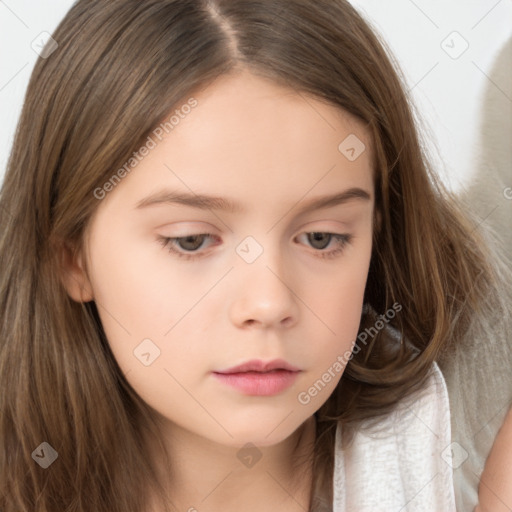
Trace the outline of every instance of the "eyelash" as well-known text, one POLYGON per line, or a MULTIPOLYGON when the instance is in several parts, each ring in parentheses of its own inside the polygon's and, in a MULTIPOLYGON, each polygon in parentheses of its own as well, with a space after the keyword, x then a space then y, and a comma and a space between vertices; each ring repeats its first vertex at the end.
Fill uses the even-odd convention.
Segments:
MULTIPOLYGON (((175 247, 177 241, 190 237, 203 236, 212 238, 216 238, 216 236, 210 233, 202 233, 200 234, 196 234, 177 237, 158 237, 159 240, 163 247, 168 249, 170 253, 186 260, 198 259, 206 255, 207 253, 188 252, 190 253, 178 251, 175 247)), ((327 232, 307 232, 303 234, 310 234, 317 233, 331 235, 332 237, 329 243, 334 239, 337 246, 334 250, 327 251, 320 249, 315 250, 320 258, 329 259, 334 258, 344 251, 347 245, 351 243, 353 236, 348 234, 339 234, 327 232)))

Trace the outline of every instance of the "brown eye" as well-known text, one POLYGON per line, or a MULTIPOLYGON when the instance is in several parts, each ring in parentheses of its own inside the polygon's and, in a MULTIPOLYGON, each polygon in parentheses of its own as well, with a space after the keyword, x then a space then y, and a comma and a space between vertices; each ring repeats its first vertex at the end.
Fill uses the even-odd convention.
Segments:
POLYGON ((333 235, 330 233, 314 232, 312 233, 308 233, 308 240, 312 246, 317 249, 325 249, 329 244, 333 235))
POLYGON ((194 235, 183 237, 176 238, 176 244, 180 248, 186 251, 194 251, 198 249, 202 246, 206 235, 202 234, 200 235, 194 235))
POLYGON ((159 240, 163 247, 168 249, 169 252, 181 258, 190 259, 199 258, 204 256, 208 253, 205 251, 200 251, 198 250, 204 246, 204 240, 217 238, 215 235, 208 233, 198 234, 179 237, 158 237, 159 240))
POLYGON ((302 242, 316 250, 315 255, 322 258, 334 258, 341 255, 347 245, 349 245, 352 240, 352 235, 348 234, 340 234, 325 232, 306 232, 308 233, 303 233, 297 238, 299 238, 306 234, 306 242, 302 242), (326 250, 329 246, 333 246, 332 248, 326 250))

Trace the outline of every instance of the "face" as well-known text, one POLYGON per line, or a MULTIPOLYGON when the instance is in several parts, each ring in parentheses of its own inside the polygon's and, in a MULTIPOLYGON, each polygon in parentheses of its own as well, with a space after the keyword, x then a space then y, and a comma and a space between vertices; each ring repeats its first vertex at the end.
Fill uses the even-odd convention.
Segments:
POLYGON ((88 228, 86 240, 87 288, 95 301, 112 351, 131 386, 166 424, 170 432, 186 432, 223 445, 240 446, 248 442, 264 447, 285 440, 327 400, 341 377, 358 330, 371 253, 374 199, 369 137, 360 122, 337 108, 245 72, 223 77, 196 96, 194 109, 183 108, 179 122, 154 145, 128 175, 102 198, 88 228), (222 373, 247 361, 260 361, 259 372, 222 373), (266 363, 277 360, 277 370, 264 373, 266 363), (221 198, 213 201, 198 198, 203 195, 221 198), (329 202, 319 200, 337 196, 329 202))

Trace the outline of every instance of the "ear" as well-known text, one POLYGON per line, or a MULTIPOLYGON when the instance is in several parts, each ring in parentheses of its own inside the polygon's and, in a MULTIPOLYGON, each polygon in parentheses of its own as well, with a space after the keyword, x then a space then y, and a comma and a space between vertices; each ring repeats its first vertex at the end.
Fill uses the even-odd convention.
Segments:
POLYGON ((69 296, 77 302, 88 302, 94 299, 91 283, 87 273, 82 252, 77 250, 65 241, 58 245, 57 253, 58 252, 59 265, 61 281, 69 296))

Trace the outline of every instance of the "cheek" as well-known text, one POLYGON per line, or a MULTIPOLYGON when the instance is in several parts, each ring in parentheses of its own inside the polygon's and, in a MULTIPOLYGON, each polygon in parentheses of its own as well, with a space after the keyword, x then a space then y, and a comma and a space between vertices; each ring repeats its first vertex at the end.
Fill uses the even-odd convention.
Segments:
POLYGON ((324 339, 330 340, 328 344, 346 346, 347 342, 355 340, 360 323, 365 289, 368 275, 371 252, 371 243, 366 243, 363 247, 353 253, 347 258, 340 261, 329 274, 325 275, 315 288, 313 297, 310 291, 311 303, 315 305, 314 311, 324 321, 326 335, 324 339))
POLYGON ((310 295, 312 307, 322 321, 318 326, 317 333, 309 337, 314 340, 314 351, 305 347, 309 354, 311 365, 309 374, 297 398, 299 403, 313 411, 318 409, 328 398, 339 383, 352 352, 358 334, 371 253, 371 239, 351 253, 349 257, 341 259, 335 270, 330 273, 330 279, 324 278, 315 289, 314 296, 310 295))
POLYGON ((186 311, 200 295, 202 289, 200 278, 183 274, 178 265, 173 265, 165 250, 156 240, 142 241, 126 233, 116 234, 108 238, 100 233, 95 241, 95 251, 91 253, 91 279, 98 308, 105 319, 105 329, 111 328, 115 332, 129 332, 134 338, 149 337, 162 337, 186 311))
POLYGON ((319 327, 325 335, 315 335, 315 345, 317 349, 318 359, 317 370, 322 371, 348 351, 351 351, 357 336, 360 323, 365 283, 365 278, 358 278, 352 274, 349 279, 343 280, 341 285, 331 291, 327 288, 317 302, 317 310, 324 325, 319 327))
MULTIPOLYGON (((175 264, 164 248, 156 240, 143 243, 135 237, 130 238, 127 233, 97 232, 90 256, 91 279, 98 311, 111 350, 119 366, 133 387, 143 396, 147 391, 148 398, 159 394, 156 390, 173 385, 172 378, 164 371, 169 369, 182 383, 188 380, 187 369, 191 363, 207 356, 204 346, 197 344, 191 347, 192 339, 202 339, 199 335, 204 326, 204 307, 211 307, 208 300, 198 303, 200 298, 208 292, 213 283, 195 273, 183 272, 182 266, 175 264)), ((218 315, 212 313, 211 317, 218 320, 218 315)))
POLYGON ((300 388, 297 395, 297 401, 304 410, 311 414, 318 410, 326 401, 335 389, 342 377, 356 341, 361 318, 361 314, 368 269, 368 264, 363 257, 357 264, 349 265, 334 276, 327 286, 317 292, 316 297, 310 297, 322 321, 316 332, 310 338, 314 344, 314 350, 309 346, 304 346, 304 355, 310 362, 309 371, 300 388))

